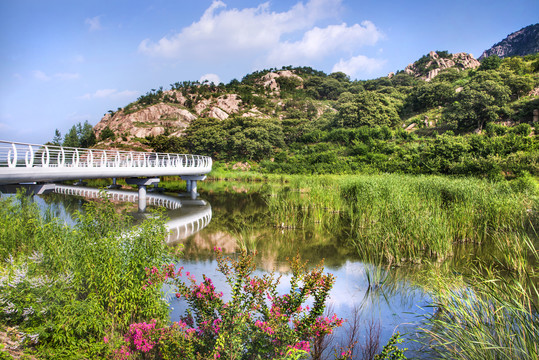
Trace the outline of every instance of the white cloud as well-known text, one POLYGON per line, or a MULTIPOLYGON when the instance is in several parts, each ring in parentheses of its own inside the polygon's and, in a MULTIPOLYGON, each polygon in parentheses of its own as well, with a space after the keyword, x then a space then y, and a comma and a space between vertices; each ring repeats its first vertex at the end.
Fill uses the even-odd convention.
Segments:
POLYGON ((155 43, 147 39, 141 42, 139 46, 140 52, 155 56, 178 59, 190 57, 204 58, 212 55, 225 56, 240 56, 247 53, 254 54, 267 53, 281 44, 283 36, 298 31, 303 31, 310 28, 319 21, 337 15, 340 8, 341 0, 311 0, 306 3, 299 2, 287 11, 283 12, 271 12, 268 3, 264 3, 255 8, 235 9, 226 10, 226 4, 219 0, 215 0, 198 21, 183 29, 178 33, 169 37, 164 37, 155 43))
POLYGON ((116 89, 100 89, 93 93, 88 93, 79 97, 82 99, 88 99, 86 100, 93 99, 108 98, 119 99, 126 99, 135 97, 141 94, 137 91, 128 90, 120 91, 116 89))
POLYGON ((44 72, 39 70, 35 70, 33 73, 34 77, 39 80, 44 81, 49 81, 51 78, 44 73, 44 72))
POLYGON ((360 73, 372 73, 382 68, 385 63, 385 60, 380 60, 367 57, 363 55, 359 55, 346 60, 341 59, 338 63, 333 66, 332 72, 336 72, 340 71, 345 73, 350 76, 354 76, 360 73))
POLYGON ((96 16, 92 18, 86 18, 85 20, 85 24, 89 26, 89 30, 92 31, 100 30, 101 29, 100 16, 96 16))
POLYGON ((77 73, 57 73, 53 75, 48 75, 44 72, 40 70, 34 70, 33 74, 35 78, 41 81, 49 81, 53 79, 61 80, 65 81, 66 80, 71 80, 78 79, 81 75, 77 73))
POLYGON ((301 40, 294 42, 284 42, 272 50, 268 58, 271 63, 277 61, 288 63, 296 63, 314 59, 320 59, 339 51, 349 51, 365 45, 373 45, 383 36, 371 21, 364 21, 360 24, 356 24, 349 26, 345 23, 338 25, 331 25, 324 28, 320 28, 316 27, 306 32, 301 40))
POLYGON ((202 83, 203 82, 206 80, 210 83, 218 84, 221 82, 219 76, 215 74, 209 73, 208 74, 202 75, 199 81, 202 83))

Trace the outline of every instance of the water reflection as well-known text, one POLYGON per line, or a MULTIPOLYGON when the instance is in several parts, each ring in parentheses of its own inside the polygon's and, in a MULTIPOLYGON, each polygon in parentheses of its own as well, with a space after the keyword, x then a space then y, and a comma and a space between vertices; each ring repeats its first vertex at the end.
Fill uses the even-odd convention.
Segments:
MULTIPOLYGON (((368 324, 373 320, 379 323, 381 332, 380 344, 384 345, 395 331, 413 334, 420 320, 418 316, 428 304, 430 299, 416 284, 421 283, 419 267, 378 267, 360 260, 342 231, 324 231, 316 227, 297 229, 283 229, 272 226, 271 216, 262 197, 252 193, 222 193, 218 195, 209 194, 202 200, 193 201, 181 198, 182 208, 166 211, 168 219, 167 226, 172 230, 167 240, 173 249, 179 247, 183 254, 179 264, 201 281, 203 273, 211 277, 219 291, 227 292, 228 288, 223 275, 218 273, 213 248, 218 245, 227 254, 233 256, 242 248, 257 252, 257 276, 274 270, 282 276, 279 292, 287 293, 291 274, 287 259, 299 254, 303 260, 314 266, 323 260, 326 271, 335 275, 336 282, 330 294, 329 305, 339 317, 349 319, 359 309, 362 332, 360 342, 367 336, 368 324)), ((64 217, 71 218, 74 211, 83 211, 82 207, 85 201, 79 197, 53 194, 39 197, 44 205, 52 207, 64 217)), ((171 296, 173 289, 168 289, 171 309, 171 320, 177 320, 185 310, 185 304, 171 296)), ((341 341, 346 334, 346 325, 336 333, 336 342, 341 341)), ((409 348, 417 347, 409 341, 404 345, 409 348)), ((130 205, 117 204, 128 210, 130 205)), ((136 205, 132 205, 132 211, 136 212, 136 205)))

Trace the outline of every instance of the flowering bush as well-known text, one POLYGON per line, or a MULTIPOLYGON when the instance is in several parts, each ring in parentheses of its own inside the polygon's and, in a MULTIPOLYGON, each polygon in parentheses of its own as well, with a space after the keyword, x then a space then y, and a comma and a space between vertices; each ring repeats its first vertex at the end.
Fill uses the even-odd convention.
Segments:
MULTIPOLYGON (((332 274, 324 274, 321 264, 309 272, 297 256, 291 262, 292 275, 289 293, 282 295, 276 293, 280 278, 271 273, 258 277, 253 275, 255 268, 253 257, 242 251, 237 261, 223 256, 221 250, 216 248, 218 268, 231 288, 231 301, 223 301, 223 292, 217 292, 211 279, 205 276, 199 283, 190 272, 183 273, 183 267, 176 270, 171 265, 147 270, 148 280, 146 287, 159 286, 166 281, 172 281, 177 288, 176 297, 185 299, 189 306, 184 316, 170 327, 155 328, 155 322, 133 324, 124 339, 122 346, 115 353, 116 359, 143 358, 170 359, 174 358, 201 359, 297 359, 306 357, 309 353, 314 359, 321 356, 310 345, 326 335, 331 334, 334 328, 341 326, 343 321, 335 315, 328 317, 323 316, 326 300, 335 280, 332 274), (312 306, 305 305, 308 299, 312 299, 312 306)), ((345 358, 346 352, 342 352, 341 358, 345 358)))

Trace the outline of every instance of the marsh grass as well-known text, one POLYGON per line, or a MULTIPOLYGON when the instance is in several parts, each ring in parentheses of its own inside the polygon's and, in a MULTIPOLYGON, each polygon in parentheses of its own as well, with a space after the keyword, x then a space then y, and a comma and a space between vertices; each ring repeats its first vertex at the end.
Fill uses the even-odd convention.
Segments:
POLYGON ((314 177, 288 176, 285 185, 273 187, 267 201, 273 224, 287 228, 302 228, 314 226, 331 231, 336 227, 346 230, 352 243, 361 256, 369 259, 373 254, 398 264, 404 262, 419 262, 429 259, 440 261, 452 256, 455 243, 470 243, 501 247, 500 251, 510 249, 509 254, 516 258, 503 260, 507 267, 523 266, 517 263, 525 257, 524 236, 534 227, 535 213, 533 196, 525 192, 516 191, 508 182, 494 183, 479 179, 430 176, 388 175, 360 175, 356 176, 320 176, 314 177))
POLYGON ((466 287, 453 287, 445 284, 436 292, 434 305, 435 313, 427 319, 426 325, 422 330, 426 336, 424 341, 438 357, 454 359, 539 359, 539 318, 537 304, 537 283, 528 278, 501 276, 490 273, 486 277, 483 273, 471 279, 466 287))

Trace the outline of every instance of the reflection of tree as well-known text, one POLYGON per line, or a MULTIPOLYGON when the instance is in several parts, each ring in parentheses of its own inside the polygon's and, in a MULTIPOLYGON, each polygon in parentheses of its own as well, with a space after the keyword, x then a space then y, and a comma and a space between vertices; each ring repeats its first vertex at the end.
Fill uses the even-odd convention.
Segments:
POLYGON ((62 208, 71 218, 78 211, 83 211, 83 205, 89 202, 82 197, 69 195, 58 194, 54 193, 44 195, 40 195, 40 197, 48 206, 48 210, 53 215, 57 217, 62 213, 62 208))

